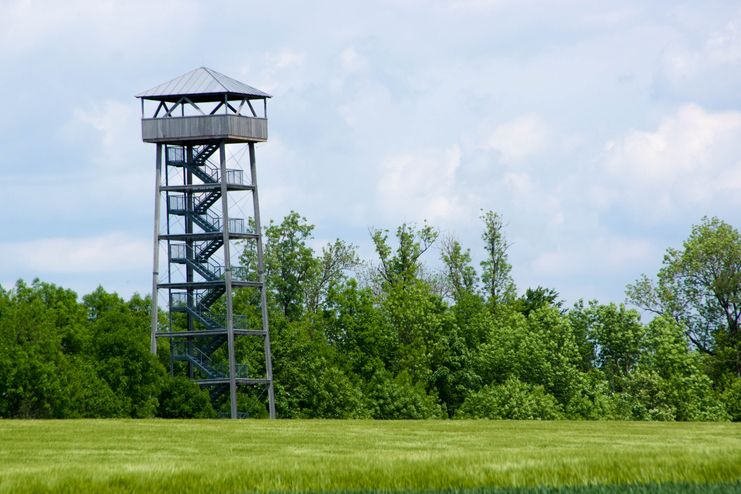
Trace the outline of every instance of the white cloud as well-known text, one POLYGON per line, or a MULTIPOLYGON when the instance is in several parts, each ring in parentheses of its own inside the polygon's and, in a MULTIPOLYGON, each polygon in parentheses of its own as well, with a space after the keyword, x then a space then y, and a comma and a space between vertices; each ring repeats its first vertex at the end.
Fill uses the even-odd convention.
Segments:
POLYGON ((69 274, 102 272, 117 272, 131 270, 144 271, 151 262, 151 242, 119 232, 114 232, 97 236, 70 238, 60 237, 18 242, 10 242, 0 243, 0 273, 18 270, 22 273, 30 272, 36 275, 65 273, 69 274))
MULTIPOLYGON (((258 184, 260 188, 260 204, 266 223, 272 218, 277 221, 291 210, 298 210, 302 214, 309 214, 305 210, 298 207, 297 203, 308 204, 311 198, 311 190, 300 178, 306 176, 308 163, 297 155, 294 149, 279 136, 270 138, 269 143, 258 146, 257 154, 258 164, 258 184)), ((246 167, 248 163, 244 162, 240 165, 246 167)))
POLYGON ((479 12, 499 8, 511 4, 512 0, 455 0, 449 3, 449 7, 453 10, 476 13, 479 12))
POLYGON ((402 218, 413 219, 428 219, 432 221, 445 221, 459 212, 462 206, 460 197, 457 190, 456 173, 461 163, 461 152, 457 145, 441 151, 426 151, 418 153, 407 153, 390 156, 383 161, 381 173, 377 183, 380 208, 398 221, 402 218))
POLYGON ((348 72, 365 72, 370 68, 370 64, 367 58, 360 54, 352 47, 348 47, 341 52, 340 57, 340 64, 343 69, 348 72))
POLYGON ((665 215, 673 213, 677 204, 707 207, 726 199, 738 203, 741 196, 741 178, 738 172, 741 160, 741 112, 710 112, 696 105, 691 104, 680 107, 676 113, 664 118, 655 130, 649 131, 632 130, 619 140, 609 142, 606 147, 606 159, 604 168, 616 188, 612 188, 616 198, 641 210, 665 215))
POLYGON ((526 173, 516 172, 508 172, 503 175, 503 180, 507 187, 515 198, 521 197, 529 199, 534 190, 534 186, 530 175, 526 173))
POLYGON ((738 102, 738 95, 734 92, 741 82, 741 10, 737 10, 734 15, 721 26, 702 34, 700 44, 688 43, 685 36, 665 50, 660 60, 656 76, 655 85, 659 96, 670 96, 678 99, 707 102, 725 101, 738 102))
POLYGON ((484 148, 500 152, 503 163, 512 164, 519 163, 525 159, 542 151, 549 142, 549 127, 542 118, 535 114, 525 114, 510 122, 502 124, 496 127, 484 144, 484 148))
POLYGON ((270 52, 265 55, 265 58, 269 68, 273 70, 279 70, 303 65, 305 54, 289 49, 283 49, 276 52, 270 52))
POLYGON ((75 10, 60 3, 52 2, 41 2, 29 0, 10 0, 9 3, 3 5, 4 28, 0 31, 0 55, 14 55, 22 52, 39 44, 57 28, 71 22, 76 14, 75 10))
POLYGON ((676 49, 668 50, 662 62, 665 75, 674 80, 680 80, 699 75, 710 67, 719 66, 736 66, 741 65, 741 12, 736 18, 729 21, 718 30, 708 33, 702 45, 695 49, 676 49))
MULTIPOLYGON (((146 48, 150 55, 157 49, 168 49, 173 37, 191 32, 191 25, 198 19, 198 3, 191 0, 167 0, 152 2, 147 0, 111 1, 68 0, 64 2, 49 0, 8 0, 2 4, 3 28, 0 32, 0 56, 19 56, 36 49, 47 49, 51 46, 67 49, 76 44, 81 43, 88 52, 103 52, 111 50, 135 52, 140 48, 146 48), (177 13, 177 22, 169 22, 173 12, 177 13), (151 36, 156 36, 157 43, 153 43, 151 36)), ((68 53, 76 53, 75 49, 68 53)))
POLYGON ((282 47, 278 49, 268 51, 263 54, 261 63, 249 64, 240 59, 240 63, 230 72, 225 68, 226 73, 231 73, 233 77, 252 85, 275 96, 279 96, 293 90, 301 89, 310 81, 312 76, 306 72, 312 65, 306 63, 307 55, 304 51, 287 47, 282 47))
POLYGON ((81 142, 89 143, 89 149, 93 151, 92 162, 109 173, 115 170, 119 172, 128 170, 134 172, 135 166, 141 164, 141 160, 145 155, 146 146, 141 142, 140 120, 141 116, 138 107, 130 102, 123 103, 115 100, 108 100, 83 108, 75 108, 71 118, 62 130, 62 137, 74 139, 81 142))
POLYGON ((376 135, 380 132, 390 133, 388 129, 389 121, 389 115, 394 115, 396 112, 393 101, 393 96, 387 87, 374 82, 364 82, 351 92, 346 101, 338 106, 338 113, 346 125, 359 132, 363 131, 367 135, 376 135))
POLYGON ((141 142, 140 113, 136 104, 127 104, 114 100, 105 100, 73 109, 69 119, 58 132, 57 138, 67 154, 76 157, 76 166, 68 170, 38 171, 32 179, 18 184, 9 194, 19 198, 35 193, 44 196, 48 202, 29 206, 29 212, 40 207, 43 214, 65 214, 64 221, 70 223, 77 217, 83 221, 93 216, 113 216, 150 209, 154 184, 155 146, 141 142), (46 212, 49 203, 57 205, 52 211, 46 212))
POLYGON ((594 7, 591 9, 586 9, 578 14, 579 20, 585 24, 590 26, 604 29, 626 24, 626 22, 634 20, 641 10, 638 7, 616 3, 612 5, 599 5, 590 3, 589 6, 594 7))
POLYGON ((705 51, 712 62, 734 64, 741 64, 741 11, 736 18, 729 21, 722 29, 711 34, 708 38, 705 45, 705 51))
POLYGON ((633 270, 636 266, 644 265, 656 259, 659 255, 659 251, 649 240, 641 238, 627 238, 614 235, 604 235, 581 242, 575 242, 553 248, 539 255, 532 261, 531 266, 535 276, 552 277, 567 277, 589 275, 608 275, 621 274, 628 270, 633 270))

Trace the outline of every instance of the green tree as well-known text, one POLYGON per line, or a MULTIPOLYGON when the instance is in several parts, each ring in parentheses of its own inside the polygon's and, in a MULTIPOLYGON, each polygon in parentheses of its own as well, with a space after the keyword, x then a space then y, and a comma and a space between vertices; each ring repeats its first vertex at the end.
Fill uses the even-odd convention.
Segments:
POLYGON ((533 375, 522 377, 535 384, 543 384, 548 392, 554 396, 561 404, 566 405, 578 394, 581 382, 580 362, 581 358, 574 332, 569 320, 558 308, 551 306, 538 309, 528 315, 528 331, 540 342, 546 373, 542 376, 533 375))
POLYGON ((428 382, 431 373, 432 355, 433 348, 440 339, 445 329, 446 308, 439 296, 431 292, 430 287, 420 280, 412 282, 390 286, 382 301, 380 307, 386 324, 392 329, 398 346, 395 359, 390 364, 390 368, 395 374, 405 370, 418 382, 428 382))
POLYGON ((423 227, 418 229, 413 225, 403 224, 397 228, 396 235, 399 244, 394 252, 388 241, 388 230, 371 230, 371 235, 380 263, 378 271, 383 283, 389 284, 408 283, 418 279, 421 266, 420 258, 434 243, 438 237, 438 231, 425 223, 423 227))
POLYGON ((481 263, 482 271, 481 279, 484 285, 484 289, 490 301, 497 303, 509 300, 515 296, 516 288, 510 274, 511 266, 508 261, 507 251, 510 246, 504 235, 504 227, 502 217, 494 211, 487 211, 482 214, 481 218, 484 223, 485 229, 482 235, 486 257, 481 263))
POLYGON ((513 310, 503 310, 487 317, 482 317, 478 322, 484 326, 486 333, 483 343, 476 348, 472 357, 472 364, 474 372, 480 377, 483 384, 501 384, 511 376, 528 379, 536 375, 539 382, 551 373, 546 357, 543 342, 537 336, 529 330, 527 318, 517 311, 513 310))
POLYGON ((533 311, 543 307, 554 307, 561 309, 563 305, 563 301, 559 300, 559 293, 554 289, 539 286, 534 289, 528 288, 523 296, 518 298, 516 302, 517 307, 526 317, 533 311))
POLYGON ((646 310, 661 315, 671 316, 685 328, 687 337, 696 348, 714 357, 713 361, 719 368, 718 372, 729 371, 741 378, 741 337, 738 332, 741 321, 741 234, 733 227, 717 218, 704 217, 700 224, 694 226, 682 249, 667 249, 655 283, 644 275, 635 283, 628 286, 626 292, 629 301, 646 310))
POLYGON ((472 357, 473 372, 480 377, 483 384, 494 385, 503 384, 508 378, 515 378, 529 384, 540 385, 564 407, 574 398, 584 395, 584 380, 580 368, 581 356, 568 318, 555 307, 542 307, 532 312, 526 317, 513 306, 503 305, 489 320, 489 332, 486 341, 478 347, 472 357))
POLYGON ((617 306, 616 304, 602 305, 593 302, 585 311, 588 319, 587 335, 596 350, 596 363, 608 380, 611 392, 620 391, 623 379, 634 370, 639 361, 644 341, 646 330, 640 321, 640 315, 637 311, 626 309, 624 305, 617 306))
POLYGON ((603 373, 597 368, 576 375, 575 381, 572 385, 572 393, 564 408, 566 418, 595 420, 614 419, 622 418, 618 413, 614 396, 610 391, 608 382, 603 373))
MULTIPOLYGON (((299 319, 305 310, 307 301, 307 293, 313 281, 318 275, 320 268, 320 264, 314 256, 314 251, 308 244, 312 237, 314 226, 309 223, 295 211, 291 211, 280 224, 276 225, 271 221, 265 232, 265 258, 266 282, 272 300, 274 300, 284 316, 291 320, 299 319)), ((248 265, 256 266, 256 262, 248 262, 248 265)))
POLYGON ((432 373, 429 380, 441 402, 444 406, 449 416, 452 417, 468 395, 481 387, 481 378, 475 373, 471 364, 472 351, 467 347, 465 338, 460 335, 460 330, 454 322, 453 315, 449 314, 447 324, 438 341, 432 346, 431 359, 431 369, 432 373))
POLYGON ((76 324, 74 307, 65 307, 65 302, 75 301, 72 293, 35 279, 31 286, 19 280, 11 291, 1 293, 2 302, 0 316, 0 383, 0 416, 27 418, 64 418, 70 403, 66 384, 67 378, 63 372, 69 368, 62 346, 62 335, 69 332, 67 327, 76 324), (61 331, 57 331, 57 324, 62 326, 61 331))
MULTIPOLYGON (((283 316, 291 320, 299 320, 306 311, 316 312, 326 300, 330 286, 345 280, 348 271, 356 267, 359 262, 356 247, 338 239, 324 246, 317 257, 309 244, 313 237, 314 226, 309 223, 295 211, 291 211, 280 224, 270 223, 265 232, 265 252, 264 256, 266 280, 270 302, 278 307, 283 316)), ((252 272, 252 278, 257 278, 257 255, 254 242, 247 242, 241 258, 242 265, 252 272)), ((246 306, 257 306, 259 302, 255 293, 247 293, 246 298, 240 294, 240 299, 237 303, 246 306)))
POLYGON ((82 299, 89 312, 92 335, 91 355, 96 359, 96 366, 98 374, 114 392, 119 401, 122 415, 139 418, 154 416, 158 409, 158 398, 165 373, 164 369, 156 356, 151 354, 148 343, 149 331, 149 302, 136 295, 127 303, 117 295, 108 293, 100 287, 82 299))
POLYGON ((451 238, 447 238, 442 244, 441 249, 441 256, 445 269, 446 290, 455 303, 465 303, 464 299, 474 296, 477 281, 477 277, 475 269, 471 264, 471 256, 469 248, 464 251, 459 242, 451 238))
POLYGON ((107 383, 99 377, 97 362, 89 355, 92 336, 86 308, 77 302, 77 295, 73 292, 35 279, 30 286, 21 281, 10 291, 0 290, 0 416, 37 418, 94 417, 116 416, 122 414, 117 398, 107 383))
POLYGON ((307 305, 309 310, 315 312, 326 302, 331 286, 339 284, 346 280, 348 271, 358 266, 360 262, 357 253, 357 247, 338 239, 322 247, 322 251, 318 258, 318 266, 317 275, 307 285, 307 305))
POLYGON ((695 351, 691 351, 686 333, 680 324, 668 317, 660 317, 655 319, 648 325, 644 345, 639 362, 639 367, 656 373, 659 379, 664 385, 664 392, 668 404, 674 411, 676 420, 724 420, 728 418, 724 407, 717 393, 713 388, 711 379, 702 371, 701 356, 695 351))
POLYGON ((635 369, 622 379, 622 390, 615 395, 619 415, 626 419, 674 420, 690 421, 725 420, 729 418, 720 396, 713 388, 711 379, 702 371, 700 354, 695 350, 690 350, 689 341, 682 326, 669 316, 655 318, 646 328, 645 335, 641 344, 641 352, 635 369))
POLYGON ((273 356, 276 393, 276 407, 278 415, 285 418, 358 418, 367 417, 369 413, 366 407, 360 388, 339 364, 340 360, 335 351, 327 342, 324 333, 319 330, 317 322, 308 318, 301 321, 289 323, 275 335, 273 356))
POLYGON ((581 359, 579 367, 584 372, 588 372, 595 367, 596 351, 595 344, 591 341, 589 336, 593 322, 594 314, 592 307, 597 302, 591 302, 586 308, 582 299, 578 300, 571 309, 566 313, 569 320, 578 346, 581 359))
POLYGON ((352 372, 368 382, 379 369, 384 369, 391 366, 397 360, 398 336, 391 325, 387 324, 377 298, 369 287, 360 288, 356 280, 352 279, 345 284, 332 286, 328 295, 328 301, 325 307, 323 324, 328 341, 337 351, 338 356, 352 372))
POLYGON ((120 417, 126 415, 121 406, 121 401, 105 380, 99 377, 96 360, 81 355, 67 356, 65 368, 59 370, 65 393, 65 405, 59 418, 99 418, 120 417))

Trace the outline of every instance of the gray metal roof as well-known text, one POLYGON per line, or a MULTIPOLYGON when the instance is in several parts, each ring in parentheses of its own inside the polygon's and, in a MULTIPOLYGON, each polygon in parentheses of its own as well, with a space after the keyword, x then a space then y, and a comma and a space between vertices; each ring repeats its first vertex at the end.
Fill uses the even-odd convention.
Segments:
POLYGON ((224 94, 250 99, 261 98, 271 98, 269 94, 210 69, 205 67, 200 67, 185 74, 136 95, 137 98, 164 101, 176 101, 185 95, 194 102, 211 101, 220 101, 224 94))

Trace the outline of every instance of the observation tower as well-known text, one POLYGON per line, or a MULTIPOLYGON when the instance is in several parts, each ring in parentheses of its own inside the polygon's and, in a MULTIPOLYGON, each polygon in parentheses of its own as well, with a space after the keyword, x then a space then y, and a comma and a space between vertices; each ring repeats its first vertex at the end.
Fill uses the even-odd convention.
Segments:
POLYGON ((275 419, 275 408, 256 167, 255 144, 267 140, 267 100, 270 95, 203 66, 137 95, 142 103, 142 141, 156 144, 156 164, 152 296, 151 350, 156 354, 158 341, 169 340, 171 373, 186 374, 190 379, 209 390, 213 401, 223 400, 227 390, 230 418, 244 417, 237 407, 238 386, 249 387, 254 399, 263 402, 266 393, 268 414, 275 419), (165 307, 166 319, 159 312, 165 307))

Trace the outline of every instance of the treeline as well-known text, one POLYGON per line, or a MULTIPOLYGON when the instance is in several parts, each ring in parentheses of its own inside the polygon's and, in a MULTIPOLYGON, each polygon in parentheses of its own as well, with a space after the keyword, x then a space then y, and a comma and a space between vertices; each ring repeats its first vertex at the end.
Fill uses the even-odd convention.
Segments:
MULTIPOLYGON (((644 276, 625 290, 630 303, 656 315, 645 325, 638 312, 623 305, 579 302, 566 308, 555 290, 536 286, 519 293, 512 279, 501 217, 490 211, 482 215, 484 260, 476 270, 469 251, 452 239, 442 239, 431 226, 402 225, 394 232, 372 230, 377 259, 361 263, 354 247, 338 239, 317 252, 311 248, 313 226, 295 212, 265 229, 265 257, 277 411, 280 418, 298 417, 404 419, 447 418, 694 420, 741 420, 741 236, 735 228, 715 218, 705 218, 695 227, 681 249, 669 249, 656 279, 644 276), (441 269, 433 270, 422 262, 439 252, 441 269)), ((166 343, 155 357, 148 352, 150 300, 136 295, 127 301, 100 288, 79 300, 75 292, 35 280, 30 286, 20 281, 10 290, 0 289, 0 417, 215 417, 227 407, 181 375, 184 370, 175 365, 176 378, 169 375, 170 361, 166 343)), ((235 301, 235 311, 259 321, 255 290, 240 290, 235 301)), ((240 408, 254 416, 265 416, 264 395, 247 391, 240 398, 240 408)), ((246 246, 241 262, 249 269, 255 269, 255 252, 246 246)), ((249 347, 239 349, 244 363, 252 364, 249 347)))
POLYGON ((30 286, 19 280, 12 290, 0 290, 0 417, 33 418, 214 416, 208 394, 186 379, 169 377, 161 361, 149 352, 148 343, 150 300, 135 295, 128 302, 99 288, 79 301, 75 292, 36 280, 30 286))

